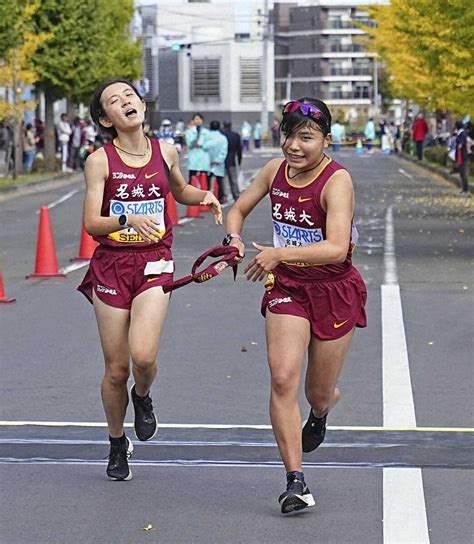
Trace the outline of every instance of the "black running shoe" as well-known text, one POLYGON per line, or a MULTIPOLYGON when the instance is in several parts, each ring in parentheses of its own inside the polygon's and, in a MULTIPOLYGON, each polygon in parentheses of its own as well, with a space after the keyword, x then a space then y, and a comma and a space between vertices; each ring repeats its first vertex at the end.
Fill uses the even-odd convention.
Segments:
POLYGON ((128 460, 132 455, 134 447, 131 441, 125 436, 125 441, 113 440, 111 443, 108 466, 107 467, 107 475, 109 480, 118 481, 127 481, 132 479, 132 474, 129 468, 128 460))
POLYGON ((309 416, 302 429, 302 450, 306 453, 310 452, 317 448, 324 440, 326 431, 326 424, 327 414, 320 418, 315 417, 311 408, 309 416))
POLYGON ((281 510, 282 514, 285 514, 304 509, 315 505, 314 499, 308 487, 304 481, 303 473, 294 471, 287 473, 287 490, 281 494, 278 500, 281 506, 281 510))
POLYGON ((157 431, 157 422, 153 410, 152 400, 148 393, 145 397, 138 397, 135 392, 135 385, 133 385, 131 391, 131 395, 134 407, 135 415, 134 428, 136 437, 141 441, 147 441, 154 437, 157 431))

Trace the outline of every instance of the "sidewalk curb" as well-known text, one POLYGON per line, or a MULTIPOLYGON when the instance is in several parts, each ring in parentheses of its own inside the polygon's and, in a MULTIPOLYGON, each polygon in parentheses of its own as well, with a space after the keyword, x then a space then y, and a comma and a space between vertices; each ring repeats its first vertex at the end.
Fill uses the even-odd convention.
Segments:
POLYGON ((19 196, 30 194, 36 190, 48 190, 79 182, 83 176, 83 172, 78 172, 73 174, 66 174, 60 173, 47 178, 26 183, 4 187, 0 187, 0 201, 19 196))
MULTIPOLYGON (((462 187, 460 179, 458 175, 452 174, 443 170, 440 166, 439 168, 430 164, 425 163, 407 154, 402 152, 397 154, 396 156, 421 168, 421 169, 437 175, 438 175, 457 187, 460 188, 462 187)), ((470 186, 469 192, 472 193, 474 192, 474 188, 470 186)))

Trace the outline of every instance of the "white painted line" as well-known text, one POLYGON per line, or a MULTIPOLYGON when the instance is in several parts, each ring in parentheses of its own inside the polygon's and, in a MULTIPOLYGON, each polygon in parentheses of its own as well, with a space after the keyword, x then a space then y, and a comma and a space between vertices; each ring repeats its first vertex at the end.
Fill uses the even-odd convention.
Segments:
MULTIPOLYGON (((48 210, 53 208, 72 197, 74 195, 82 190, 83 189, 79 188, 70 191, 58 199, 47 205, 48 210)), ((37 209, 36 214, 38 214, 41 212, 37 209)))
POLYGON ((60 273, 67 275, 69 273, 75 270, 77 270, 89 265, 89 260, 83 260, 75 262, 74 262, 69 265, 68 265, 60 270, 60 273))
MULTIPOLYGON (((35 426, 58 427, 82 427, 103 428, 107 427, 107 422, 71 422, 49 421, 0 421, 0 426, 12 427, 21 426, 35 426)), ((245 425, 217 424, 175 424, 159 423, 158 428, 189 429, 268 429, 272 429, 271 425, 255 425, 251 424, 245 425)), ((133 423, 125 423, 124 427, 129 428, 133 427, 133 423)))
POLYGON ((384 278, 384 283, 387 285, 391 285, 398 284, 398 278, 396 260, 394 239, 393 216, 393 209, 390 205, 386 212, 385 225, 385 234, 384 257, 384 267, 385 271, 384 278))
MULTIPOLYGON (((406 427, 400 426, 394 427, 382 426, 328 426, 328 429, 334 431, 349 431, 364 432, 369 431, 378 432, 382 431, 391 432, 431 432, 429 433, 441 432, 474 433, 474 428, 458 427, 406 427)), ((45 427, 67 427, 100 428, 107 428, 107 422, 71 422, 49 421, 23 421, 5 420, 0 422, 0 427, 36 427, 40 426, 45 427)), ((271 425, 261 424, 191 424, 159 423, 158 428, 179 429, 213 429, 218 430, 237 429, 272 430, 271 425)), ((133 423, 125 423, 124 427, 129 428, 133 427, 133 423)))
MULTIPOLYGON (((383 417, 384 427, 417 427, 409 367, 409 363, 396 263, 392 207, 388 207, 386 218, 386 229, 384 254, 385 274, 385 284, 381 286, 382 311, 383 401, 383 417)), ((383 468, 383 544, 429 544, 429 538, 421 468, 383 468)))
POLYGON ((397 171, 403 175, 408 178, 408 179, 413 180, 413 176, 401 168, 397 171))
POLYGON ((382 300, 383 378, 383 418, 384 426, 391 427, 397 426, 410 427, 416 427, 416 422, 409 367, 408 357, 399 287, 398 285, 382 285, 382 300))
POLYGON ((421 468, 383 468, 384 517, 383 524, 384 544, 429 544, 430 540, 427 523, 425 502, 421 468))

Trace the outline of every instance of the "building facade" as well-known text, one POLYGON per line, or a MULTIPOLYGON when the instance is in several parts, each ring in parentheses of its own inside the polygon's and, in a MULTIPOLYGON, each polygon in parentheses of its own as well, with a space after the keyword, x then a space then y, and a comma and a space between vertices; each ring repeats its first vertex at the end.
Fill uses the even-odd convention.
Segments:
POLYGON ((205 117, 206 123, 212 120, 229 121, 238 129, 244 120, 254 123, 261 120, 263 97, 266 96, 267 119, 273 119, 274 103, 274 64, 273 45, 268 39, 264 39, 263 29, 265 22, 263 15, 264 1, 244 2, 195 2, 167 3, 160 0, 152 5, 138 6, 142 28, 144 64, 144 80, 148 84, 146 96, 151 125, 155 129, 164 117, 174 122, 181 120, 187 122, 196 111, 205 117))
POLYGON ((378 67, 374 54, 367 51, 360 39, 366 34, 357 24, 372 24, 364 6, 375 3, 387 3, 368 0, 348 2, 344 0, 321 0, 303 6, 292 3, 275 3, 272 15, 274 27, 275 59, 275 97, 277 105, 281 105, 290 98, 306 96, 318 97, 327 102, 331 109, 348 121, 353 122, 371 115, 377 115, 379 104, 377 72, 378 67))

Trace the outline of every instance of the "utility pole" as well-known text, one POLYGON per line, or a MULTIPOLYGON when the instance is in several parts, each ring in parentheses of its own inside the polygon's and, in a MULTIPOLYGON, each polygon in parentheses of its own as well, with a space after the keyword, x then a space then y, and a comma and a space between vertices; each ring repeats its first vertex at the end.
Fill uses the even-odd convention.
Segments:
POLYGON ((285 102, 289 102, 291 100, 291 96, 292 92, 291 93, 292 79, 292 75, 289 71, 287 75, 286 85, 286 89, 285 102))
POLYGON ((20 169, 22 165, 22 155, 20 145, 20 130, 21 114, 18 107, 18 102, 20 91, 17 70, 18 70, 17 63, 17 50, 16 47, 13 51, 12 62, 12 83, 13 117, 13 152, 14 162, 13 179, 16 179, 20 172, 20 169))
POLYGON ((374 101, 374 110, 375 116, 378 116, 380 112, 379 109, 379 95, 378 74, 378 66, 377 57, 374 57, 373 62, 374 60, 374 73, 373 77, 374 81, 373 85, 374 101))
POLYGON ((267 79, 268 65, 268 46, 270 30, 269 17, 269 4, 268 0, 264 0, 263 17, 263 35, 262 40, 263 50, 261 72, 261 101, 262 105, 261 112, 261 117, 262 133, 263 137, 268 136, 269 131, 268 118, 268 83, 267 79))

